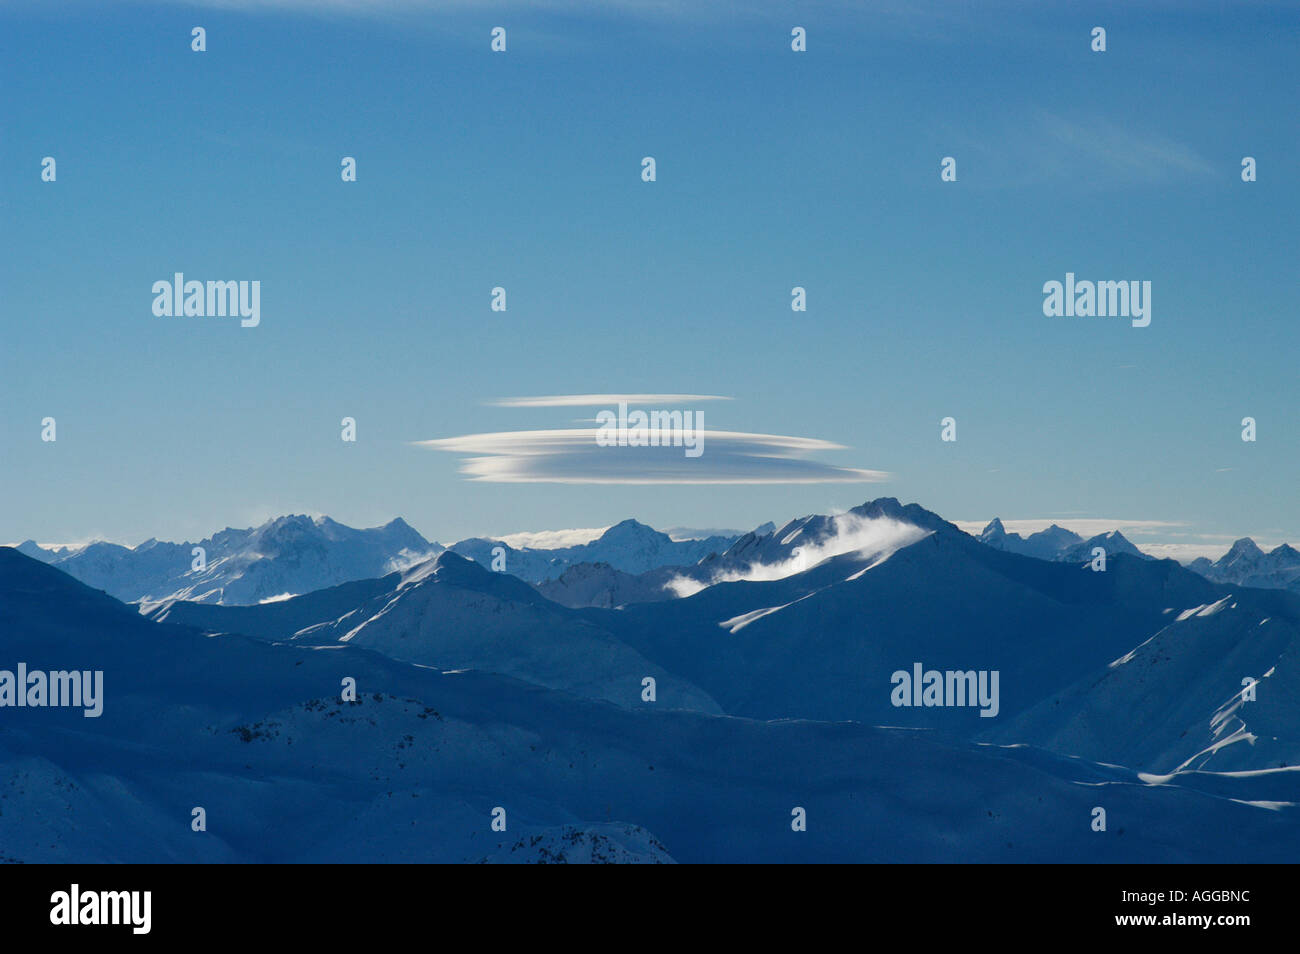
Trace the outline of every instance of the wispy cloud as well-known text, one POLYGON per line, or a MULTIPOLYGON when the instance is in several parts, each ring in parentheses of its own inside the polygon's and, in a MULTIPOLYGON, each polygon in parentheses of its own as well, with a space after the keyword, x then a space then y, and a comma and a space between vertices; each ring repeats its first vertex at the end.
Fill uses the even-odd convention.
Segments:
POLYGON ((1167 177, 1170 169, 1185 173, 1209 176, 1215 173, 1215 166, 1189 147, 1149 130, 1122 127, 1107 119, 1098 117, 1081 120, 1041 111, 1037 118, 1037 125, 1049 143, 1095 167, 1099 165, 1115 175, 1135 180, 1167 177))
POLYGON ((1212 177, 1223 172, 1192 147, 1135 122, 1122 124, 1107 116, 1083 114, 1066 116, 1038 108, 1027 116, 1017 113, 1007 116, 989 132, 973 133, 958 125, 942 130, 942 139, 979 157, 975 161, 982 170, 980 180, 1001 188, 1068 181, 1098 187, 1119 187, 1212 177))
POLYGON ((1228 548, 1226 545, 1211 543, 1144 543, 1137 546, 1142 552, 1157 559, 1172 559, 1185 564, 1203 556, 1213 561, 1224 555, 1228 548))
POLYGON ((581 528, 531 532, 525 531, 490 538, 503 542, 516 549, 559 549, 586 544, 599 538, 609 527, 601 528, 581 528))
MULTIPOLYGON (((530 10, 554 13, 631 14, 669 18, 693 19, 750 16, 787 16, 793 5, 787 0, 714 0, 710 4, 691 0, 153 0, 158 5, 254 11, 283 10, 311 13, 345 13, 357 15, 378 15, 393 12, 480 12, 530 10)), ((869 14, 888 23, 907 23, 914 31, 927 24, 929 33, 946 38, 961 37, 982 29, 1002 34, 1017 26, 1017 14, 1037 5, 1030 0, 990 0, 978 5, 952 0, 878 0, 867 6, 856 0, 802 0, 796 7, 805 14, 829 14, 860 17, 869 14)), ((1122 8, 1174 8, 1183 13, 1188 7, 1215 7, 1213 0, 1123 0, 1122 8)), ((0 5, 17 3, 22 0, 0 0, 0 5)), ((1255 0, 1266 7, 1272 0, 1255 0)), ((44 0, 26 0, 33 4, 44 0)))
MULTIPOLYGON (((635 15, 644 17, 681 18, 711 13, 706 7, 684 0, 153 0, 159 5, 197 7, 246 12, 288 12, 325 15, 380 16, 396 14, 440 14, 469 12, 478 13, 525 11, 559 14, 635 15)), ((756 4, 757 10, 775 12, 778 7, 777 0, 756 4)), ((729 10, 743 12, 745 4, 718 4, 729 10)))
POLYGON ((623 402, 629 405, 650 404, 661 406, 692 404, 697 402, 731 400, 732 398, 718 395, 629 393, 625 394, 580 394, 501 398, 488 402, 488 406, 526 408, 571 407, 608 407, 623 402))

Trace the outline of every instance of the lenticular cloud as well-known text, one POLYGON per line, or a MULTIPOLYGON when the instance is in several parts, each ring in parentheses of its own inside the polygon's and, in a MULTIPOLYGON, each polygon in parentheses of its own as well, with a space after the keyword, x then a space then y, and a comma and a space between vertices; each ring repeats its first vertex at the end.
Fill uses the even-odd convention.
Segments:
POLYGON ((711 430, 701 431, 706 449, 700 457, 687 457, 680 446, 600 446, 595 428, 486 433, 415 442, 431 449, 470 455, 461 460, 461 473, 471 480, 500 483, 641 484, 783 484, 879 482, 890 478, 886 472, 836 466, 807 458, 812 453, 845 449, 840 445, 814 438, 711 430))

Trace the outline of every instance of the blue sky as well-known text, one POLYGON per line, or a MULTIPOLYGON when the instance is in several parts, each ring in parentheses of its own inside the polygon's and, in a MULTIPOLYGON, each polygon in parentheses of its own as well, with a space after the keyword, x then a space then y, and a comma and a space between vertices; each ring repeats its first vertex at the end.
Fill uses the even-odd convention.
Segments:
MULTIPOLYGON (((657 526, 747 527, 890 494, 960 520, 1152 521, 1135 539, 1185 543, 1300 540, 1300 420, 1296 412, 1299 10, 1284 4, 812 4, 542 3, 483 5, 373 1, 60 4, 0 1, 0 288, 3 292, 1 540, 183 539, 289 512, 325 513, 356 526, 402 516, 430 538, 610 524, 630 515, 657 526), (417 444, 475 434, 583 427, 601 407, 505 407, 501 398, 591 393, 709 394, 730 400, 695 403, 710 430, 813 439, 842 447, 809 452, 809 469, 884 471, 880 483, 590 484, 467 480, 459 454, 417 444), (153 316, 151 284, 178 271, 193 279, 261 281, 261 323, 153 316), (1044 317, 1042 285, 1069 272, 1083 279, 1152 281, 1152 321, 1044 317), (489 51, 491 27, 507 27, 508 53, 489 51), (358 182, 340 181, 341 157, 357 158, 358 182), (941 157, 957 158, 958 181, 940 182, 941 157), (808 312, 790 311, 792 286, 807 288, 808 312), (808 29, 808 52, 789 50, 794 25, 808 29), (56 157, 57 182, 40 181, 41 157, 56 157), (508 311, 489 310, 492 287, 507 288, 508 311), (1090 51, 1090 29, 1107 28, 1107 52, 1090 51), (190 51, 191 27, 207 29, 207 52, 190 51), (957 442, 939 441, 943 417, 957 418, 957 442), (342 417, 357 419, 357 442, 339 440, 342 417), (1258 182, 1240 181, 1245 155, 1257 158, 1258 182), (1240 420, 1257 418, 1258 441, 1242 442, 1240 420), (43 417, 57 419, 57 442, 39 440, 43 417), (657 158, 657 182, 640 181, 645 155, 657 158)), ((767 466, 710 441, 703 465, 765 473, 767 466)))

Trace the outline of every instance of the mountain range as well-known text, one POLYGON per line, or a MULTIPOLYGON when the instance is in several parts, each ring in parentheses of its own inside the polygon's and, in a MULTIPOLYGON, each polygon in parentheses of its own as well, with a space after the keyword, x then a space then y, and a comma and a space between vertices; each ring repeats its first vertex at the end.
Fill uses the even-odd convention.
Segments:
MULTIPOLYGON (((550 600, 566 606, 607 608, 673 599, 722 578, 736 578, 750 564, 785 560, 802 547, 791 534, 804 532, 803 542, 820 537, 821 527, 843 517, 814 515, 790 521, 778 530, 771 522, 743 534, 714 533, 706 537, 678 539, 633 519, 623 520, 586 543, 557 547, 517 547, 500 538, 474 537, 446 546, 427 540, 399 517, 380 527, 357 530, 327 518, 291 514, 245 530, 228 528, 196 543, 169 543, 151 539, 133 548, 100 541, 85 546, 43 548, 30 539, 16 546, 25 555, 56 566, 85 583, 146 609, 177 600, 243 605, 278 600, 350 581, 374 578, 419 564, 447 548, 484 566, 525 580, 550 600), (196 566, 196 546, 204 551, 203 566, 196 566)), ((1055 562, 1088 563, 1100 547, 1109 558, 1118 554, 1151 559, 1117 530, 1086 538, 1055 524, 1026 537, 1006 531, 1001 520, 994 517, 976 538, 990 548, 1055 562)), ((1217 562, 1198 557, 1187 567, 1212 581, 1300 592, 1300 552, 1285 543, 1266 554, 1249 538, 1242 538, 1217 562)))
POLYGON ((1231 583, 1260 588, 1284 589, 1300 593, 1300 551, 1285 543, 1266 553, 1250 537, 1237 540, 1224 556, 1215 561, 1202 557, 1190 562, 1189 568, 1217 582, 1231 583))
POLYGON ((705 538, 676 540, 666 534, 633 519, 627 519, 607 529, 595 540, 582 544, 554 549, 516 548, 502 541, 488 538, 472 538, 453 544, 449 549, 492 569, 495 557, 501 556, 505 571, 530 583, 541 583, 555 579, 574 566, 603 564, 620 573, 636 575, 667 566, 690 566, 714 553, 727 549, 736 540, 735 536, 710 536, 705 538))
MULTIPOLYGON (((185 600, 226 605, 246 605, 282 599, 346 582, 377 577, 421 563, 448 548, 426 539, 399 517, 376 529, 354 529, 326 517, 291 515, 270 520, 256 528, 224 530, 196 543, 169 543, 151 539, 133 548, 97 541, 82 547, 44 548, 29 539, 16 548, 124 601, 141 603, 146 609, 168 601, 185 600), (196 548, 203 550, 200 565, 196 548)), ((575 566, 604 565, 621 573, 636 574, 668 566, 688 566, 731 545, 735 535, 677 540, 631 518, 609 528, 589 543, 553 549, 517 548, 497 539, 471 538, 452 545, 450 549, 489 568, 502 569, 532 584, 550 581, 575 566)))
POLYGON ((1023 538, 1019 533, 1007 533, 1000 519, 994 518, 979 535, 980 541, 993 548, 1045 560, 1065 562, 1085 562, 1093 559, 1095 548, 1104 549, 1108 560, 1111 555, 1122 553, 1145 559, 1145 554, 1129 541, 1117 530, 1096 535, 1086 540, 1076 533, 1055 524, 1023 538))
MULTIPOLYGON (((12 549, 0 549, 0 646, 33 668, 81 667, 104 670, 105 706, 98 720, 57 709, 7 709, 0 738, 1 852, 10 861, 364 862, 369 861, 1054 861, 1286 861, 1294 851, 1293 772, 1279 768, 1242 775, 1195 770, 1154 779, 1139 771, 1026 746, 966 742, 950 732, 881 727, 845 720, 760 719, 653 703, 615 704, 483 669, 450 671, 399 660, 351 640, 267 639, 155 621, 12 549), (1109 812, 1109 833, 1090 827, 1097 806, 1109 812), (356 700, 340 701, 339 686, 356 680, 356 700), (793 831, 791 817, 802 811, 807 830, 793 831), (203 809, 204 831, 192 828, 197 809, 203 809), (505 832, 491 828, 495 816, 508 820, 505 832)), ((422 584, 474 595, 497 586, 502 601, 529 603, 534 597, 454 556, 442 553, 426 575, 383 581, 415 601, 422 584)), ((626 696, 639 698, 643 668, 630 661, 626 696)), ((998 554, 996 560, 1024 573, 1030 558, 998 554)), ((887 694, 887 679, 862 684, 863 693, 887 694)), ((198 611, 231 614, 241 608, 193 603, 198 611)), ((863 579, 904 556, 906 547, 868 570, 863 579)), ((294 602, 245 608, 259 615, 294 602)))
MULTIPOLYGON (((977 539, 921 506, 883 497, 841 514, 808 516, 741 535, 693 563, 634 572, 582 561, 537 586, 436 545, 396 568, 384 546, 418 543, 404 523, 348 534, 320 518, 285 518, 251 547, 212 548, 232 571, 221 587, 248 587, 249 566, 266 587, 375 566, 383 572, 246 604, 218 601, 193 578, 194 596, 126 604, 65 571, 75 552, 46 561, 0 547, 0 669, 103 670, 104 714, 88 720, 75 710, 0 707, 0 855, 19 861, 971 861, 1284 861, 1300 841, 1300 595, 1210 579, 1176 563, 1109 548, 1105 569, 1066 555, 1089 543, 1060 530, 1008 543, 999 523, 977 539), (901 705, 894 684, 914 669, 998 676, 993 706, 940 696, 935 705, 901 705), (656 586, 655 599, 567 606, 544 595, 549 586, 576 593, 584 575, 630 588, 656 586), (207 831, 190 829, 193 808, 204 808, 207 831), (363 541, 364 558, 347 559, 345 541, 363 541), (1106 832, 1091 827, 1098 806, 1112 819, 1106 832), (505 832, 490 825, 498 807, 510 818, 505 832), (307 544, 332 535, 340 551, 307 544), (315 561, 288 559, 298 543, 315 561), (807 830, 790 826, 802 808, 807 830)), ((634 569, 672 552, 637 523, 600 538, 634 569)))

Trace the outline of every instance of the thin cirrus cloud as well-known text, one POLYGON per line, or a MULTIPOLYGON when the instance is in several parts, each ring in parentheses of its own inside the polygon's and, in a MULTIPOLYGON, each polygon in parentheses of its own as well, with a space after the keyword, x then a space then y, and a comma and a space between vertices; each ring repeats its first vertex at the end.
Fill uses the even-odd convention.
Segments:
POLYGON ((525 408, 560 407, 605 407, 625 402, 630 405, 645 404, 674 406, 707 401, 733 400, 729 397, 715 395, 630 393, 626 394, 580 394, 501 398, 488 402, 489 406, 525 408))
POLYGON ((1066 181, 1102 188, 1160 184, 1175 181, 1204 181, 1217 174, 1217 166, 1194 148, 1130 118, 1126 121, 1093 115, 1066 115, 1035 107, 1025 114, 1017 109, 976 135, 952 125, 940 130, 943 140, 956 143, 972 154, 972 163, 981 170, 981 183, 998 187, 1053 184, 1066 181))
MULTIPOLYGON (((494 3, 486 3, 482 0, 374 0, 154 0, 165 5, 197 6, 246 12, 283 11, 311 14, 344 14, 356 16, 381 16, 395 14, 441 14, 457 12, 479 13, 486 8, 506 12, 517 10, 534 10, 546 13, 569 15, 584 13, 620 13, 669 18, 683 18, 700 11, 687 0, 498 0, 494 3)), ((746 9, 744 4, 729 5, 742 13, 746 9)), ((780 9, 774 0, 766 5, 769 10, 780 9)))
MULTIPOLYGON (((598 427, 491 432, 412 442, 419 446, 462 455, 460 471, 468 480, 503 483, 627 484, 791 484, 880 482, 890 478, 887 472, 837 466, 810 458, 813 454, 847 449, 842 445, 814 438, 702 429, 694 439, 703 451, 697 456, 687 456, 679 432, 673 442, 668 431, 651 432, 660 446, 613 446, 597 443, 598 427)), ((634 404, 668 405, 730 399, 713 395, 650 394, 613 394, 605 395, 558 395, 530 398, 507 398, 492 402, 495 406, 540 408, 634 404)), ((622 438, 631 431, 615 427, 606 433, 622 438)))
POLYGON ((1167 177, 1172 169, 1187 175, 1212 176, 1215 172, 1215 166, 1189 146, 1161 135, 1157 132, 1139 127, 1127 128, 1100 117, 1082 121, 1043 111, 1038 115, 1038 127, 1044 138, 1062 152, 1085 159, 1095 166, 1100 166, 1116 177, 1141 181, 1157 181, 1167 177))

